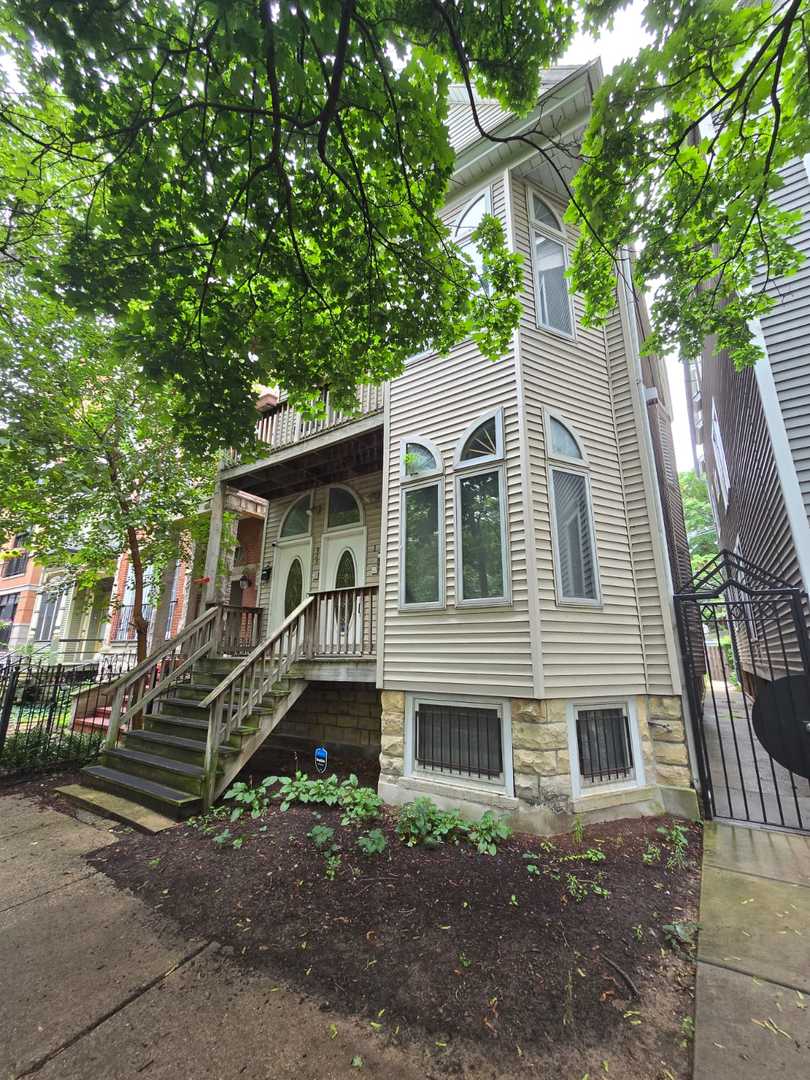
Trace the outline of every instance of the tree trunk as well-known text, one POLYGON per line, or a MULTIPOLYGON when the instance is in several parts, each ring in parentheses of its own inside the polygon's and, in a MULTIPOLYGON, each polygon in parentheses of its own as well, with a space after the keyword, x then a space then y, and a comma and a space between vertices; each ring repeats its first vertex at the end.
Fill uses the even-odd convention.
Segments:
POLYGON ((143 614, 144 584, 144 570, 137 531, 133 528, 129 528, 127 532, 131 563, 133 574, 134 591, 132 621, 136 631, 136 657, 138 664, 146 658, 147 652, 148 623, 143 614))

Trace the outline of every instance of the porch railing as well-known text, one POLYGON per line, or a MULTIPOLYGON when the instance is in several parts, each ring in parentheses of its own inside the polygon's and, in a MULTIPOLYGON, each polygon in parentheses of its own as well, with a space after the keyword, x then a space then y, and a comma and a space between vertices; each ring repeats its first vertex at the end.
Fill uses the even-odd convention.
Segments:
POLYGON ((289 402, 282 402, 258 421, 256 431, 257 439, 274 450, 297 443, 322 432, 365 415, 382 411, 384 404, 384 386, 365 385, 359 387, 357 393, 359 408, 355 414, 344 414, 332 408, 328 393, 326 397, 326 409, 323 417, 316 419, 307 419, 290 406, 289 402))
POLYGON ((110 718, 105 746, 110 749, 116 746, 121 725, 130 722, 144 711, 147 705, 190 671, 195 662, 214 651, 220 639, 224 615, 222 605, 211 607, 191 623, 178 635, 166 642, 120 679, 111 687, 112 699, 110 718))
POLYGON ((304 655, 308 658, 356 658, 373 657, 376 652, 376 638, 378 587, 366 585, 357 587, 324 591, 312 594, 314 602, 307 612, 306 641, 304 655))
POLYGON ((200 702, 200 706, 209 710, 205 760, 206 789, 204 800, 206 806, 210 806, 215 794, 214 787, 220 746, 228 740, 231 734, 256 708, 297 659, 303 654, 306 630, 306 615, 315 602, 314 596, 310 595, 303 600, 268 638, 260 644, 216 687, 200 702))

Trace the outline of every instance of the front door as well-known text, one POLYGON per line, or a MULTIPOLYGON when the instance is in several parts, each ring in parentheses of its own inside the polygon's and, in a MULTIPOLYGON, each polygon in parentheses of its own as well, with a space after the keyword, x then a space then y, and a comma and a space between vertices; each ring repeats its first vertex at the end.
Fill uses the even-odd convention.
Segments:
POLYGON ((269 631, 275 630, 284 620, 302 601, 310 591, 310 579, 312 542, 310 537, 278 541, 275 547, 271 581, 270 618, 269 631))
POLYGON ((326 654, 337 653, 353 653, 362 642, 363 633, 362 600, 358 594, 349 592, 365 584, 367 540, 367 531, 365 525, 326 533, 322 539, 321 558, 320 591, 339 591, 322 606, 320 625, 321 651, 326 654))

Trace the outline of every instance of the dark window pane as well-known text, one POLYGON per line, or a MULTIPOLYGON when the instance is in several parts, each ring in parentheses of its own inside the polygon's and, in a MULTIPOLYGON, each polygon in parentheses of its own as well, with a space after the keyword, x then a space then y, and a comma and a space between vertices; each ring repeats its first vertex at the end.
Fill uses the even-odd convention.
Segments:
POLYGON ((303 597, 303 571, 300 559, 295 558, 290 566, 287 577, 284 598, 284 618, 290 615, 301 602, 303 597))
POLYGON ((305 534, 309 533, 310 529, 309 496, 307 495, 297 501, 287 514, 281 532, 281 537, 287 537, 305 534))
POLYGON ((576 440, 567 427, 555 418, 550 417, 551 450, 555 454, 578 459, 582 459, 582 453, 576 440))
POLYGON ((347 526, 360 523, 360 511, 354 496, 348 491, 342 488, 332 487, 329 493, 328 528, 347 526))
POLYGON ((440 600, 439 486, 439 484, 406 491, 404 497, 404 599, 406 604, 435 603, 440 600))
POLYGON ((463 599, 497 598, 504 596, 504 559, 502 547, 501 508, 499 474, 496 470, 488 473, 463 477, 460 481, 460 522, 463 574, 463 599))
POLYGON ((422 768, 481 778, 496 778, 503 772, 500 716, 497 710, 421 703, 416 712, 416 762, 422 768))
POLYGON ((342 554, 339 560, 336 572, 335 583, 335 588, 339 589, 346 588, 354 588, 356 581, 356 572, 354 559, 351 551, 347 549, 342 554))
POLYGON ((47 641, 51 638, 56 617, 58 611, 61 594, 57 593, 54 593, 43 596, 38 619, 36 633, 36 641, 47 641))
POLYGON ((587 783, 608 783, 629 777, 633 770, 628 719, 622 708, 579 710, 577 714, 577 736, 580 772, 583 781, 587 783))
POLYGON ((476 428, 466 441, 461 454, 461 461, 467 461, 495 455, 497 451, 497 426, 495 417, 491 417, 476 428))
POLYGON ((437 469, 437 463, 434 456, 427 447, 419 443, 406 442, 404 463, 406 476, 416 476, 437 469))
POLYGON ((571 333, 571 316, 565 272, 565 258, 563 244, 541 235, 535 235, 535 265, 537 277, 536 288, 536 299, 538 319, 541 324, 567 333, 571 333))

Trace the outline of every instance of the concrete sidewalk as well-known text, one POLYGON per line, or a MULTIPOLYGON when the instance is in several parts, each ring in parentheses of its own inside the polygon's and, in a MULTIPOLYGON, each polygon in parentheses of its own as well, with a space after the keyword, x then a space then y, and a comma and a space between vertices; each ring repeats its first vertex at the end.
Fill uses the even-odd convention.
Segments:
POLYGON ((115 841, 112 824, 86 814, 83 821, 44 807, 29 797, 0 795, 0 1079, 9 1080, 32 1076, 46 1080, 152 1080, 156 1078, 312 1080, 357 1077, 351 1058, 361 1056, 365 1076, 420 1080, 427 1074, 421 1057, 386 1045, 359 1022, 347 1020, 264 976, 246 974, 213 942, 186 939, 171 923, 89 867, 82 856, 115 841))
POLYGON ((697 977, 694 1080, 761 1080, 765 1077, 810 1078, 810 837, 767 830, 709 822, 705 831, 697 977))

